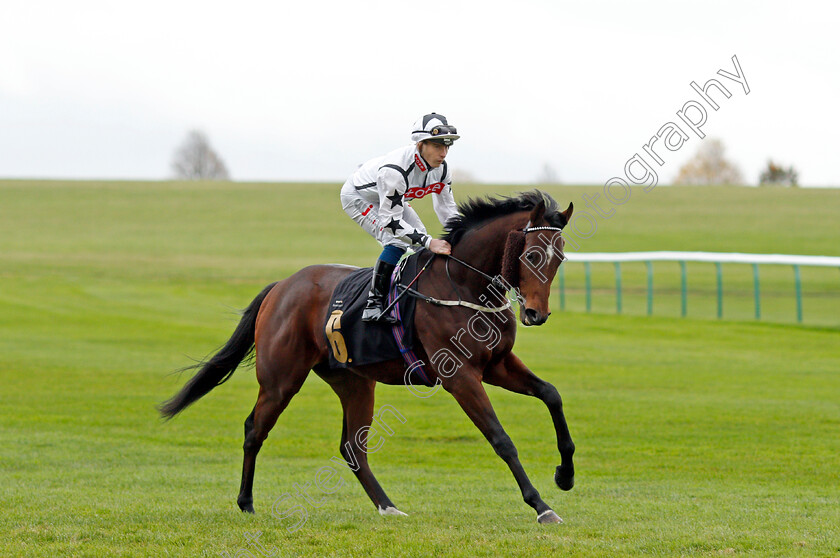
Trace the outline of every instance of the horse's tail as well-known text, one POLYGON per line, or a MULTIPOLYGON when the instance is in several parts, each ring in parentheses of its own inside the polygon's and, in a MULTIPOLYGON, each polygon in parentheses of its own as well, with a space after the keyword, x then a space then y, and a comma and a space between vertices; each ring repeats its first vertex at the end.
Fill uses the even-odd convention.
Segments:
POLYGON ((168 419, 173 417, 217 386, 228 380, 241 362, 253 354, 254 348, 256 319, 262 303, 276 283, 272 283, 266 287, 251 303, 244 311, 241 320, 227 343, 212 357, 195 365, 186 368, 183 370, 200 369, 175 396, 161 404, 158 409, 162 416, 168 419))

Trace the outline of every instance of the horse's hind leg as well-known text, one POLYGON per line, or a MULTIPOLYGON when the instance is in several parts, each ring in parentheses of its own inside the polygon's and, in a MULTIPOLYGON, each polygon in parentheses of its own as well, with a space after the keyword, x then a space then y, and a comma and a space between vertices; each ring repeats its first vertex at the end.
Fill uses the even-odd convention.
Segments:
POLYGON ((367 494, 382 515, 407 515, 397 509, 385 493, 370 469, 367 458, 367 439, 373 416, 375 386, 376 382, 349 372, 343 372, 338 375, 321 374, 340 398, 344 415, 340 451, 348 466, 354 473, 367 494))
POLYGON ((282 369, 275 365, 261 365, 258 358, 257 373, 260 383, 260 390, 255 407, 245 422, 245 439, 243 447, 244 453, 242 476, 240 490, 237 502, 242 511, 254 513, 253 502, 253 485, 256 457, 264 441, 280 415, 287 406, 291 399, 300 389, 309 372, 309 367, 304 368, 300 366, 295 369, 282 369))

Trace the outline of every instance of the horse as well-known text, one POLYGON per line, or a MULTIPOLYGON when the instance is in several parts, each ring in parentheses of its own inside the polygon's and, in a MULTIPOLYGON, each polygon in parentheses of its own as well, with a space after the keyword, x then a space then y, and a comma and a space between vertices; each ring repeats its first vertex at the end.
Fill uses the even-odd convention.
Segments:
MULTIPOLYGON (((414 350, 422 363, 428 363, 428 381, 450 393, 512 472, 525 502, 536 511, 538 523, 562 523, 562 519, 546 504, 527 476, 514 445, 497 418, 482 382, 540 399, 546 405, 554 424, 561 461, 553 477, 559 489, 569 490, 574 486, 573 444, 564 414, 561 397, 554 386, 538 377, 512 351, 516 330, 516 317, 510 302, 498 287, 512 288, 519 301, 519 319, 525 326, 538 326, 548 320, 550 284, 564 258, 561 229, 570 221, 573 205, 559 212, 556 200, 536 190, 511 197, 471 199, 459 204, 459 215, 447 221, 442 238, 452 245, 451 256, 434 256, 427 261, 427 270, 415 278, 412 292, 435 304, 417 303, 414 318, 417 342, 414 350), (486 306, 489 293, 495 293, 499 306, 486 306), (476 316, 483 318, 484 331, 478 332, 476 316)), ((168 420, 228 379, 243 360, 254 359, 259 388, 256 404, 244 424, 243 467, 237 504, 242 511, 253 513, 253 486, 257 454, 271 429, 312 370, 336 392, 344 411, 340 451, 349 464, 355 462, 354 474, 381 515, 404 515, 384 492, 367 463, 367 438, 374 412, 375 384, 406 385, 411 382, 402 359, 344 369, 330 369, 328 357, 331 349, 323 326, 335 285, 357 268, 341 265, 313 265, 267 287, 249 304, 230 339, 214 356, 191 367, 199 370, 177 394, 157 408, 168 420)))

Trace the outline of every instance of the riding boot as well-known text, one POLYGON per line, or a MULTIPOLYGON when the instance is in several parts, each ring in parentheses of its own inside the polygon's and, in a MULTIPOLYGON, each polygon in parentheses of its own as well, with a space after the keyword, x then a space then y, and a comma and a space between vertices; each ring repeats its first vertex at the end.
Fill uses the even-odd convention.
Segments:
POLYGON ((386 302, 390 283, 391 275, 395 267, 394 265, 377 259, 373 272, 373 276, 367 302, 362 317, 362 321, 369 322, 378 322, 392 324, 398 323, 396 319, 390 315, 384 315, 383 311, 386 306, 386 302))

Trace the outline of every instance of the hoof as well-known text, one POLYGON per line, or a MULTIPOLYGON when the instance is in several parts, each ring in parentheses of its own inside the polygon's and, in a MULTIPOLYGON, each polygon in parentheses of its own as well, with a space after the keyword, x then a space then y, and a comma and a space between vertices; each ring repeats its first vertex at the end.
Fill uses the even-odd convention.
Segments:
POLYGON ((380 507, 378 510, 381 516, 407 516, 408 514, 402 512, 394 507, 390 506, 385 508, 380 507))
POLYGON ((568 474, 563 470, 562 466, 557 466, 555 474, 554 479, 558 487, 562 490, 567 491, 572 489, 574 485, 574 473, 568 474))
POLYGON ((242 512, 245 513, 255 514, 255 511, 253 506, 253 502, 238 502, 238 504, 242 512))
POLYGON ((559 523, 563 523, 563 521, 554 511, 550 509, 538 515, 537 519, 538 523, 543 524, 559 523))

